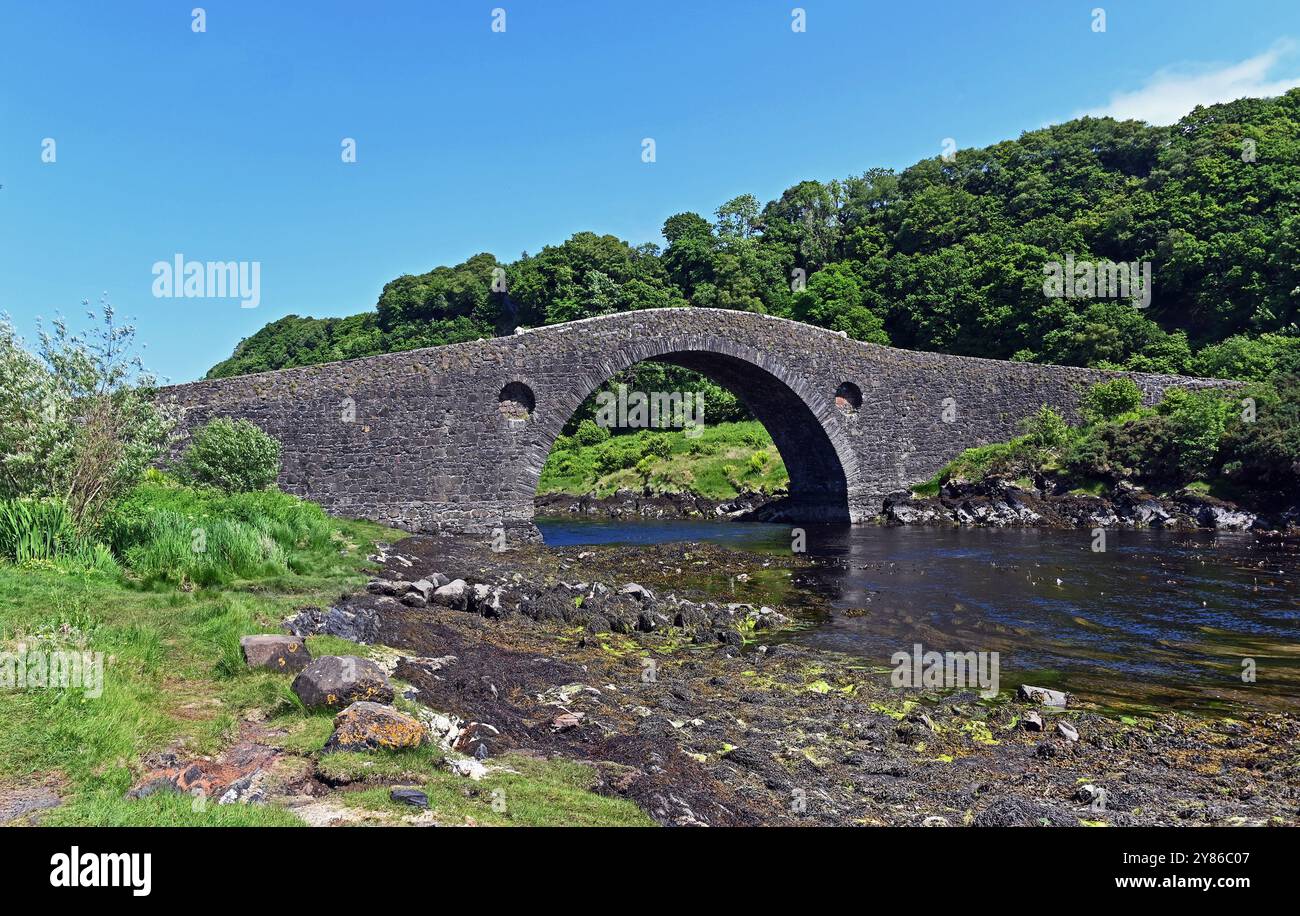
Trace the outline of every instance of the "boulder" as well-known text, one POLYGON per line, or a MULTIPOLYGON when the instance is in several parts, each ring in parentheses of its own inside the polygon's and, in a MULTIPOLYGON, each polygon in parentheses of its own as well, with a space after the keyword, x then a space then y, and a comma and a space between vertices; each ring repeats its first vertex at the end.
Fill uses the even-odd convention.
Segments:
POLYGON ((1018 690, 1018 698, 1024 701, 1052 707, 1066 707, 1068 699, 1065 693, 1051 689, 1026 685, 1021 685, 1018 690))
POLYGON ((426 603, 431 600, 438 585, 426 578, 423 578, 411 583, 409 594, 418 594, 426 603))
POLYGON ((752 621, 756 630, 777 629, 789 623, 791 619, 767 606, 763 606, 755 611, 750 611, 747 615, 748 619, 752 621))
POLYGON ((311 661, 311 656, 303 639, 296 636, 287 636, 265 634, 241 637, 240 643, 245 663, 251 668, 260 668, 285 672, 297 672, 303 670, 311 661))
POLYGON ((378 611, 390 604, 396 607, 396 602, 391 597, 381 597, 376 599, 361 599, 374 603, 369 605, 355 599, 350 599, 342 605, 332 607, 327 610, 311 607, 300 609, 298 613, 284 621, 283 626, 292 635, 303 637, 320 634, 332 635, 355 642, 364 643, 375 643, 378 638, 378 611))
POLYGON ((457 610, 467 610, 470 590, 464 579, 456 579, 438 588, 433 592, 433 602, 446 607, 457 610))
POLYGON ((429 800, 425 793, 416 788, 394 787, 390 792, 390 800, 397 803, 425 809, 429 808, 429 800))
POLYGON ((1206 505, 1199 508, 1196 515, 1197 522, 1202 527, 1231 531, 1247 531, 1255 525, 1257 517, 1253 514, 1246 511, 1217 506, 1206 505))
POLYGON ((353 702, 334 719, 335 730, 323 748, 327 751, 353 751, 413 748, 422 744, 427 738, 425 727, 416 719, 387 705, 368 701, 353 702))
POLYGON ((1107 793, 1105 789, 1091 784, 1084 784, 1077 789, 1074 796, 1075 800, 1089 805, 1097 810, 1106 810, 1107 793))
POLYGON ((495 588, 483 583, 476 583, 472 588, 472 597, 470 604, 475 612, 490 617, 499 616, 501 588, 495 588))
POLYGON ((584 717, 583 712, 564 712, 553 719, 551 726, 553 731, 566 731, 578 727, 584 717))
POLYGON ((1155 500, 1147 500, 1134 505, 1132 513, 1133 523, 1138 526, 1163 527, 1173 519, 1172 514, 1155 500))
POLYGON ((372 661, 355 656, 325 656, 310 663, 293 681, 291 688, 308 708, 341 707, 360 700, 390 703, 394 697, 394 691, 384 671, 372 661))
POLYGON ((1056 729, 1058 734, 1070 742, 1077 742, 1079 739, 1079 734, 1076 728, 1070 724, 1065 722, 1056 722, 1056 729))

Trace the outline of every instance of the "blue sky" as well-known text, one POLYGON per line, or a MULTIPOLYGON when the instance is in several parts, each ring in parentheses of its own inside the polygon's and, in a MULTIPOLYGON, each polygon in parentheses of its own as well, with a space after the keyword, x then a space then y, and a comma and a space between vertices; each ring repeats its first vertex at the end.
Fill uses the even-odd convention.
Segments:
POLYGON ((446 0, 353 2, 0 0, 0 306, 30 338, 38 315, 76 317, 103 292, 139 326, 149 367, 176 382, 196 378, 262 325, 284 315, 344 315, 372 309, 385 281, 488 250, 507 260, 583 230, 613 233, 634 243, 657 240, 665 217, 688 209, 708 214, 729 197, 750 191, 764 201, 805 178, 827 179, 938 155, 945 137, 963 147, 984 145, 1088 111, 1169 120, 1194 102, 1279 92, 1300 82, 1300 5, 1293 0, 1119 0, 895 3, 881 0, 604 0, 446 0), (261 262, 261 305, 243 310, 235 299, 155 299, 151 266, 178 253, 190 259, 261 262), (194 33, 190 9, 203 5, 207 32, 194 33), (356 139, 357 162, 341 162, 341 141, 356 139), (806 10, 806 33, 791 31, 793 7, 806 10), (491 31, 493 7, 506 9, 506 32, 491 31), (645 137, 655 138, 657 162, 640 160, 645 137), (1106 32, 1094 32, 1092 9, 1106 9, 1106 32), (55 140, 55 162, 41 162, 44 139, 55 140))

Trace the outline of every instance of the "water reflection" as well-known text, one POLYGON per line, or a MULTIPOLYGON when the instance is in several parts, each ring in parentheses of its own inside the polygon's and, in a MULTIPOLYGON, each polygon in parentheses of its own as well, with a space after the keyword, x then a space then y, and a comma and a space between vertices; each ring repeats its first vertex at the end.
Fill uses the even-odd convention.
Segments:
MULTIPOLYGON (((1296 546, 1257 542, 1251 535, 1109 531, 1105 553, 1093 552, 1090 532, 808 526, 807 553, 827 560, 826 567, 799 573, 796 583, 827 598, 838 613, 795 637, 800 642, 857 656, 871 666, 888 666, 891 654, 920 642, 928 651, 999 651, 1004 690, 1022 681, 1065 689, 1111 707, 1137 709, 1177 707, 1229 714, 1247 705, 1300 710, 1300 558, 1296 546), (1256 682, 1242 683, 1242 659, 1255 659, 1256 682)), ((682 540, 708 540, 763 553, 790 551, 789 526, 685 521, 594 522, 545 520, 538 523, 548 544, 647 543, 682 540)))

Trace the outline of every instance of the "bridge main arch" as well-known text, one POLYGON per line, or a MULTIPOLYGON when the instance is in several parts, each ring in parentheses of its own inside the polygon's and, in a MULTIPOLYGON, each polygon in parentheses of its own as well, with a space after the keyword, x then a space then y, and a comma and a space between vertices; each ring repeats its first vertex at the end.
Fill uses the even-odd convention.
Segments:
MULTIPOLYGON (((855 452, 831 410, 836 410, 833 392, 819 391, 782 363, 743 343, 722 338, 669 337, 629 344, 615 349, 598 366, 575 375, 571 386, 554 392, 554 402, 536 401, 527 421, 536 424, 519 469, 517 485, 512 491, 519 515, 530 513, 542 469, 560 432, 586 399, 617 374, 642 362, 651 361, 688 368, 733 393, 767 430, 783 460, 790 479, 788 498, 773 507, 773 517, 786 521, 848 523, 862 519, 854 510, 865 496, 855 452)), ((527 384, 527 379, 514 379, 505 384, 527 384)), ((709 422, 706 403, 704 421, 709 422)))

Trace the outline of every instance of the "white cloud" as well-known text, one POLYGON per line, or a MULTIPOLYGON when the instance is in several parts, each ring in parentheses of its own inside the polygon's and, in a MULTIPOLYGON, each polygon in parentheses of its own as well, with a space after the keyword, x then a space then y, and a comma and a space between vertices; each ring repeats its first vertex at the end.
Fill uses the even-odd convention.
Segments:
POLYGON ((1293 42, 1284 39, 1265 52, 1237 63, 1215 68, 1185 66, 1159 70, 1139 90, 1114 92, 1106 105, 1080 112, 1079 115, 1110 116, 1119 119, 1136 119, 1159 125, 1172 124, 1198 105, 1209 105, 1249 97, 1274 97, 1300 85, 1300 69, 1293 65, 1289 71, 1297 75, 1283 76, 1276 72, 1295 47, 1293 42))

